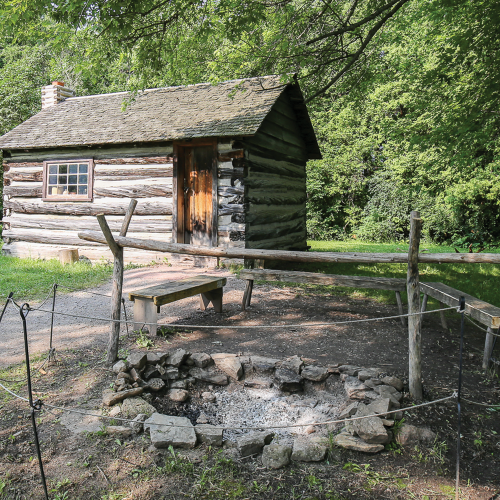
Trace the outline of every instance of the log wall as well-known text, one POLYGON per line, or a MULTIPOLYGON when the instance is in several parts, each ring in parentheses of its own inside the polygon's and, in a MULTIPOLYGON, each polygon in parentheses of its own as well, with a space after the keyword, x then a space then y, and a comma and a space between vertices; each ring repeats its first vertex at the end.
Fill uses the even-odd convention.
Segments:
MULTIPOLYGON (((70 247, 78 247, 80 254, 94 260, 113 258, 107 248, 100 244, 85 242, 78 238, 77 233, 83 230, 100 230, 95 215, 104 212, 112 231, 119 232, 122 220, 131 198, 137 198, 139 202, 129 228, 129 235, 168 242, 171 241, 172 225, 172 203, 173 147, 169 145, 161 147, 116 148, 80 151, 50 151, 23 153, 12 152, 4 161, 4 177, 3 252, 11 256, 41 258, 55 258, 59 249, 70 247), (80 159, 94 158, 94 185, 92 202, 42 202, 43 160, 80 159)), ((155 252, 136 250, 124 253, 126 261, 140 263, 155 261, 162 262, 169 256, 155 252)))

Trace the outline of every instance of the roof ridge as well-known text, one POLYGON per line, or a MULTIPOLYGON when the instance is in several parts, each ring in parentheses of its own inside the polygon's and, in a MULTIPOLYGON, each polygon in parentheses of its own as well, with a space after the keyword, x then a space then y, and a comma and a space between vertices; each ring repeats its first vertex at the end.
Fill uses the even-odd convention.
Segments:
MULTIPOLYGON (((209 82, 205 82, 194 84, 171 86, 146 89, 139 90, 136 92, 143 93, 162 90, 198 87, 208 86, 212 86, 214 87, 225 84, 255 80, 262 80, 271 78, 275 77, 279 77, 279 75, 266 75, 266 76, 243 78, 224 81, 213 84, 209 82)), ((119 95, 132 94, 137 91, 131 90, 127 91, 123 91, 109 93, 95 94, 83 96, 78 96, 66 98, 65 101, 75 100, 80 99, 84 99, 96 97, 109 96, 119 95)))

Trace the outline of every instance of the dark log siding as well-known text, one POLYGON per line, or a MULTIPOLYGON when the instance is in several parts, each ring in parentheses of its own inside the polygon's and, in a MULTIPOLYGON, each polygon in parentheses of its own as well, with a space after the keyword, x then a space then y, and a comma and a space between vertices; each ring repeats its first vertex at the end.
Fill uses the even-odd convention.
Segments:
MULTIPOLYGON (((69 245, 80 248, 80 255, 87 255, 91 258, 108 257, 107 250, 98 245, 92 250, 93 245, 79 239, 77 235, 79 231, 99 228, 94 215, 104 213, 112 230, 118 232, 130 198, 137 198, 139 202, 129 228, 129 235, 170 242, 172 226, 172 146, 145 148, 100 148, 96 150, 77 150, 70 152, 60 150, 24 153, 11 152, 4 160, 4 227, 2 236, 5 243, 3 249, 7 255, 49 258, 57 257, 57 251, 69 245), (94 200, 90 202, 42 202, 43 159, 77 159, 94 158, 94 200)), ((166 256, 147 252, 126 253, 133 262, 149 262, 153 260, 163 260, 166 256)))
POLYGON ((247 174, 244 180, 245 192, 245 214, 246 248, 283 249, 306 249, 306 173, 305 168, 307 159, 306 148, 295 114, 292 104, 284 92, 276 102, 255 136, 244 141, 245 155, 245 163, 247 174))

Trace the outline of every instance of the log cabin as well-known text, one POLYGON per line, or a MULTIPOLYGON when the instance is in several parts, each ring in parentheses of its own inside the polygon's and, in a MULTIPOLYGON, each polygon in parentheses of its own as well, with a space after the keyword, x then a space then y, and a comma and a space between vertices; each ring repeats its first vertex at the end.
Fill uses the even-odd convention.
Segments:
MULTIPOLYGON (((103 245, 78 239, 77 233, 82 230, 99 228, 95 215, 104 213, 113 232, 118 231, 131 197, 139 200, 128 233, 130 237, 198 245, 272 249, 306 250, 306 162, 321 155, 300 87, 297 83, 283 84, 276 75, 223 82, 217 85, 203 84, 152 89, 132 94, 126 92, 76 97, 61 81, 42 88, 42 110, 0 138, 4 169, 3 206, 3 254, 20 257, 55 258, 61 249, 78 248, 79 254, 95 260, 112 258, 109 249, 103 245)), ((198 265, 218 265, 214 260, 128 249, 125 253, 125 262, 145 263, 168 260, 198 265)))

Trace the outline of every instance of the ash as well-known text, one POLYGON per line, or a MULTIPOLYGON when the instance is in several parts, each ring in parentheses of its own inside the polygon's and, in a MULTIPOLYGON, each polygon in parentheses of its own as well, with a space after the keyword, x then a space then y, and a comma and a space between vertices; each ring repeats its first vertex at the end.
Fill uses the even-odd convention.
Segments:
MULTIPOLYGON (((216 398, 214 403, 204 402, 200 404, 201 410, 206 416, 209 423, 216 425, 240 427, 260 427, 264 428, 276 425, 281 426, 303 423, 304 427, 280 429, 271 429, 275 434, 274 441, 283 444, 292 444, 294 436, 307 434, 306 428, 310 423, 323 421, 336 420, 347 398, 341 383, 329 385, 329 390, 315 390, 312 386, 306 387, 304 393, 300 394, 287 395, 274 387, 263 389, 250 388, 235 384, 225 388, 217 388, 212 391, 216 398)), ((234 442, 238 437, 249 432, 242 430, 224 430, 224 438, 234 442)), ((328 431, 333 429, 333 425, 314 426, 315 435, 328 435, 328 431)))

